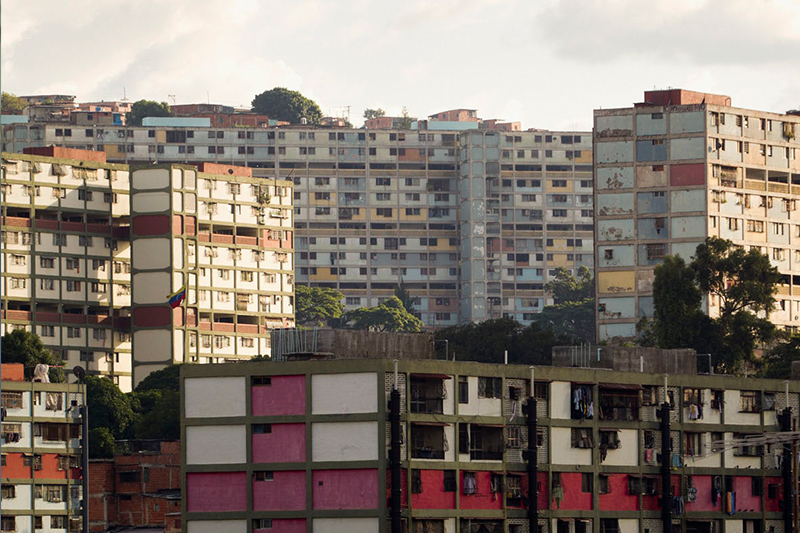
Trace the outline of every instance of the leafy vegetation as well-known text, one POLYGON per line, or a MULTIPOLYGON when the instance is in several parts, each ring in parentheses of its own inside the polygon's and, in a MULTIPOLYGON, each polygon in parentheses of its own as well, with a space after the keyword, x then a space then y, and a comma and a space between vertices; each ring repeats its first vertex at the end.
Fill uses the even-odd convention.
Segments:
POLYGON ((406 287, 402 279, 401 282, 395 289, 394 295, 401 301, 404 307, 409 313, 414 314, 416 311, 414 300, 415 302, 415 297, 412 296, 410 292, 406 287))
POLYGON ((356 309, 347 313, 344 318, 346 323, 352 322, 351 329, 366 329, 374 331, 405 332, 420 332, 423 328, 423 322, 408 311, 401 300, 396 296, 392 296, 376 307, 356 309))
POLYGON ((769 258, 754 248, 747 251, 727 240, 711 237, 698 246, 693 261, 687 265, 681 258, 667 257, 662 264, 656 267, 653 292, 655 310, 650 335, 646 334, 659 348, 693 348, 699 353, 711 353, 716 371, 735 374, 753 373, 763 362, 756 358, 756 350, 759 345, 770 342, 776 338, 776 329, 766 316, 775 304, 774 295, 781 278, 776 267, 771 266, 769 258), (701 303, 704 293, 717 310, 717 318, 711 318, 702 311, 701 303))
POLYGON ((19 115, 23 114, 26 104, 24 100, 13 94, 4 91, 2 92, 1 111, 2 114, 19 115))
POLYGON ((401 116, 397 119, 396 123, 397 129, 411 129, 413 122, 417 120, 415 117, 411 117, 405 105, 402 109, 401 116))
POLYGON ((167 102, 160 102, 145 100, 140 100, 133 103, 130 111, 127 116, 127 121, 128 125, 138 126, 142 126, 142 120, 147 117, 168 117, 172 115, 171 109, 167 102))
POLYGON ((301 124, 304 118, 310 126, 320 124, 322 117, 322 113, 317 103, 298 92, 281 87, 277 87, 256 95, 252 101, 252 108, 255 112, 267 115, 273 119, 290 122, 292 124, 301 124))
POLYGON ((378 108, 376 109, 366 108, 362 116, 367 120, 375 118, 384 117, 386 114, 385 110, 378 108))
POLYGON ((593 343, 595 336, 595 317, 594 280, 591 272, 587 267, 583 266, 578 269, 576 276, 571 275, 567 269, 562 267, 556 268, 553 281, 547 283, 544 288, 553 296, 554 305, 545 307, 533 320, 543 330, 551 330, 557 336, 568 341, 564 344, 581 343, 593 343))
MULTIPOLYGON (((0 349, 4 363, 20 363, 24 365, 26 379, 32 379, 34 369, 37 364, 56 365, 64 364, 54 353, 45 347, 37 334, 23 329, 16 329, 4 335, 0 341, 0 349)), ((65 374, 62 368, 51 368, 49 372, 50 381, 56 383, 65 381, 65 374)))
MULTIPOLYGON (((537 322, 525 327, 511 318, 499 318, 482 322, 450 327, 439 330, 434 334, 437 340, 448 340, 449 354, 459 360, 498 363, 502 363, 504 359, 504 351, 508 351, 509 363, 515 364, 546 365, 551 364, 551 352, 553 346, 566 343, 567 339, 555 335, 551 329, 542 329, 537 322)), ((438 342, 437 348, 442 348, 438 342)))
POLYGON ((342 302, 344 294, 335 289, 323 287, 312 287, 304 285, 295 285, 295 311, 296 323, 301 324, 319 326, 329 325, 342 316, 344 309, 342 302))

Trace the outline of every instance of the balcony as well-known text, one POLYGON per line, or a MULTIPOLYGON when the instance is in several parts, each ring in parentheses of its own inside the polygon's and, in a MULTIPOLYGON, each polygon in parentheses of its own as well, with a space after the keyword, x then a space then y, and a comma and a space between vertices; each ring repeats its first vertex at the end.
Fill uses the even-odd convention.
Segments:
POLYGON ((411 457, 415 459, 434 459, 443 460, 445 456, 445 452, 448 448, 445 436, 445 429, 448 424, 433 422, 429 423, 411 423, 411 457))
POLYGON ((433 414, 443 414, 443 403, 445 395, 444 379, 449 379, 449 376, 433 375, 414 375, 412 374, 410 378, 410 390, 411 394, 410 405, 410 413, 433 414))

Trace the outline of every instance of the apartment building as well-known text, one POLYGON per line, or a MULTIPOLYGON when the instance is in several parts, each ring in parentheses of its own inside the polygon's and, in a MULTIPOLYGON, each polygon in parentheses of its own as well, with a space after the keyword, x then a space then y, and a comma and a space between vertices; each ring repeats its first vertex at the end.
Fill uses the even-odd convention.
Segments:
POLYGON ((249 168, 203 163, 197 168, 184 165, 154 166, 136 169, 131 174, 131 230, 133 299, 131 303, 134 376, 135 383, 151 372, 171 363, 236 360, 269 354, 269 329, 294 326, 292 195, 292 181, 253 179, 249 168), (182 289, 186 292, 182 302, 171 305, 167 296, 182 289))
POLYGON ((180 442, 156 441, 137 441, 119 441, 115 443, 116 453, 112 459, 92 459, 89 463, 89 528, 90 532, 103 532, 120 527, 143 528, 164 528, 170 521, 167 515, 180 512, 181 477, 180 472, 180 442))
POLYGON ((38 154, 3 154, 2 201, 3 276, 2 333, 21 327, 38 334, 46 346, 60 354, 69 368, 81 364, 91 373, 109 376, 126 392, 150 372, 173 362, 214 362, 226 359, 245 359, 269 353, 269 328, 293 326, 293 182, 252 178, 249 168, 208 164, 199 166, 151 166, 131 171, 127 165, 106 163, 103 152, 48 147, 28 149, 38 154), (185 286, 185 300, 173 310, 167 297, 185 286))
POLYGON ((663 533, 662 500, 667 503, 671 531, 733 533, 786 531, 782 509, 785 487, 781 472, 782 445, 768 444, 762 438, 779 431, 778 414, 788 407, 796 424, 800 387, 794 382, 673 373, 666 384, 661 374, 567 367, 530 367, 460 362, 400 360, 373 359, 359 360, 267 362, 244 365, 184 366, 181 373, 184 492, 182 523, 191 533, 258 531, 348 533, 390 532, 392 489, 391 391, 399 390, 399 438, 395 439, 399 461, 402 532, 526 533, 534 523, 542 533, 663 533), (670 406, 668 427, 664 428, 656 410, 665 397, 670 406), (536 426, 526 415, 531 393, 536 397, 536 426), (670 454, 661 456, 662 436, 670 435, 670 454), (660 492, 666 474, 671 493, 660 492), (536 502, 537 515, 529 515, 531 502, 536 502), (535 443, 528 442, 535 427, 535 443))
POLYGON ((75 384, 46 383, 25 381, 22 364, 2 364, 2 433, 0 437, 2 444, 2 513, 0 530, 33 533, 37 531, 79 531, 82 526, 83 499, 82 484, 83 477, 81 437, 82 417, 81 413, 84 405, 84 386, 75 384))
POLYGON ((60 355, 69 369, 79 364, 92 373, 108 376, 125 391, 132 387, 131 335, 130 331, 131 273, 129 227, 129 170, 127 165, 105 163, 104 153, 60 148, 38 148, 35 154, 3 154, 0 199, 2 203, 2 301, 0 333, 22 328, 37 333, 46 347, 60 355))
POLYGON ((52 124, 13 124, 3 127, 3 149, 16 152, 28 146, 50 144, 105 150, 109 160, 129 163, 153 161, 183 163, 213 162, 250 167, 256 178, 294 181, 296 276, 299 283, 336 288, 344 293, 347 309, 378 305, 402 281, 415 297, 420 318, 431 327, 508 316, 527 324, 548 302, 544 287, 558 265, 574 270, 582 265, 593 267, 592 136, 587 132, 513 131, 477 130, 478 123, 435 120, 418 123, 419 130, 362 130, 301 127, 261 128, 168 127, 78 128, 52 124))
MULTIPOLYGON (((800 319, 800 216, 796 204, 800 187, 800 143, 795 136, 800 132, 800 116, 734 108, 729 97, 675 89, 645 92, 644 101, 630 108, 595 110, 594 115, 595 144, 596 266, 598 307, 597 330, 599 342, 634 338, 636 321, 653 313, 652 287, 654 267, 669 253, 690 260, 698 244, 711 235, 727 239, 742 247, 757 248, 768 256, 784 277, 770 319, 779 326, 794 329, 800 319)), ((712 297, 703 300, 704 310, 713 317, 720 303, 712 297)))

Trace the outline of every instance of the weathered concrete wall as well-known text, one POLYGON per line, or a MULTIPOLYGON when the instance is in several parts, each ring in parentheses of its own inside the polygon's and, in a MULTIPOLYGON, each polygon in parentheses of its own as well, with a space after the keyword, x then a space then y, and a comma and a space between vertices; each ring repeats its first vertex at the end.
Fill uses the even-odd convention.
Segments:
POLYGON ((361 330, 326 329, 304 330, 299 336, 304 338, 303 342, 293 344, 292 338, 297 338, 297 334, 292 330, 273 330, 272 335, 273 359, 282 360, 284 354, 294 352, 324 354, 323 359, 430 359, 435 358, 433 333, 402 333, 376 332, 361 330), (290 342, 278 342, 280 335, 290 342))
POLYGON ((552 366, 602 368, 618 371, 654 373, 697 374, 696 351, 689 349, 665 350, 654 348, 611 346, 583 346, 557 346, 552 349, 552 366))

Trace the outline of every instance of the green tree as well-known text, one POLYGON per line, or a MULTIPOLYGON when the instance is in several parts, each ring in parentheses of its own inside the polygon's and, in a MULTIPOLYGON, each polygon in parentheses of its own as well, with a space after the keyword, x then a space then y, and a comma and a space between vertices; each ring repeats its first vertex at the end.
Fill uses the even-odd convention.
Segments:
POLYGON ((159 103, 155 101, 144 100, 140 100, 133 103, 131 110, 127 116, 127 125, 141 126, 143 118, 150 117, 168 117, 172 115, 170 107, 166 102, 159 103))
POLYGON ((699 353, 710 353, 717 372, 736 374, 751 373, 762 363, 755 358, 756 347, 775 338, 776 329, 766 316, 775 304, 774 295, 781 277, 776 268, 770 265, 769 258, 756 249, 746 251, 727 240, 711 237, 697 247, 694 260, 688 265, 680 258, 668 257, 656 268, 653 290, 655 311, 652 326, 657 346, 661 348, 693 348, 699 353), (701 311, 701 298, 704 293, 718 310, 717 317, 712 319, 701 311))
POLYGON ((557 304, 568 302, 579 302, 594 297, 594 282, 591 270, 584 265, 578 268, 577 276, 573 276, 565 267, 556 267, 554 275, 554 280, 547 283, 544 288, 553 295, 554 303, 557 304))
POLYGON ((162 369, 153 372, 146 376, 134 389, 138 392, 142 392, 150 390, 161 390, 166 389, 168 390, 179 391, 180 387, 180 364, 172 364, 162 369))
POLYGON ((553 296, 554 305, 544 307, 541 313, 537 314, 533 320, 544 330, 550 329, 557 336, 567 339, 569 343, 583 342, 588 343, 594 342, 595 334, 595 317, 594 280, 591 272, 586 266, 581 266, 577 272, 577 276, 573 276, 566 268, 560 267, 556 268, 553 280, 545 284, 545 289, 553 296))
POLYGON ((176 390, 162 389, 152 389, 140 394, 147 395, 140 399, 140 409, 134 427, 134 438, 141 439, 180 440, 180 392, 176 390))
POLYGON ((410 292, 406 287, 403 281, 401 280, 400 284, 397 285, 395 289, 394 294, 402 303, 405 309, 410 313, 414 314, 416 310, 414 302, 416 298, 412 296, 410 292))
MULTIPOLYGON (((36 364, 44 364, 52 366, 64 364, 59 358, 43 345, 39 336, 35 333, 20 329, 16 329, 4 335, 0 341, 0 349, 4 363, 20 363, 24 365, 25 374, 28 379, 32 378, 36 364)), ((50 382, 65 382, 65 376, 63 369, 52 368, 49 372, 50 382)))
POLYGON ((89 455, 91 459, 113 458, 115 453, 115 438, 111 431, 105 427, 97 427, 89 430, 89 455))
POLYGON ((794 334, 785 341, 777 344, 767 351, 763 358, 764 366, 763 376, 767 378, 776 379, 791 379, 791 369, 793 361, 800 361, 800 334, 794 334))
POLYGON ((305 117, 307 124, 318 125, 322 118, 322 113, 317 103, 298 92, 281 87, 277 87, 256 95, 252 101, 252 108, 255 112, 267 115, 273 119, 290 122, 292 124, 300 124, 305 117))
POLYGON ((417 120, 415 117, 411 117, 406 107, 404 106, 401 113, 401 117, 397 118, 396 125, 398 129, 411 129, 413 122, 417 120))
POLYGON ((353 322, 352 329, 367 329, 377 331, 406 332, 420 332, 423 327, 422 321, 410 313, 397 296, 392 296, 376 307, 356 309, 346 314, 345 318, 346 322, 353 322))
POLYGON ((567 301, 550 306, 545 306, 540 314, 535 315, 534 321, 543 329, 550 329, 555 336, 566 339, 571 343, 593 343, 595 338, 595 298, 586 298, 578 301, 567 301))
POLYGON ((1 112, 2 114, 17 115, 23 114, 26 103, 23 99, 13 94, 2 91, 1 112))
POLYGON ((385 110, 379 108, 375 109, 367 108, 364 112, 363 117, 368 120, 375 118, 384 117, 386 114, 385 110))
POLYGON ((87 376, 82 380, 86 387, 87 403, 89 411, 89 423, 90 429, 99 428, 108 428, 116 439, 124 438, 127 430, 135 418, 129 399, 112 381, 104 377, 92 376, 87 376))
POLYGON ((342 316, 344 309, 342 302, 344 294, 335 289, 323 287, 313 287, 302 285, 295 285, 295 316, 298 324, 324 325, 329 322, 338 319, 342 316))
POLYGON ((654 308, 653 325, 653 333, 657 346, 666 349, 696 347, 699 336, 703 334, 703 328, 707 325, 704 319, 705 315, 701 309, 702 294, 695 281, 693 269, 679 256, 666 256, 661 264, 655 267, 653 287, 654 308))
MULTIPOLYGON (((509 363, 545 365, 550 364, 552 347, 558 344, 565 343, 565 339, 557 337, 551 329, 542 328, 537 322, 525 327, 509 317, 445 328, 436 331, 435 336, 437 340, 447 340, 449 354, 459 360, 499 363, 504 361, 504 352, 508 351, 509 363)), ((443 343, 437 343, 437 347, 444 356, 443 343)))

